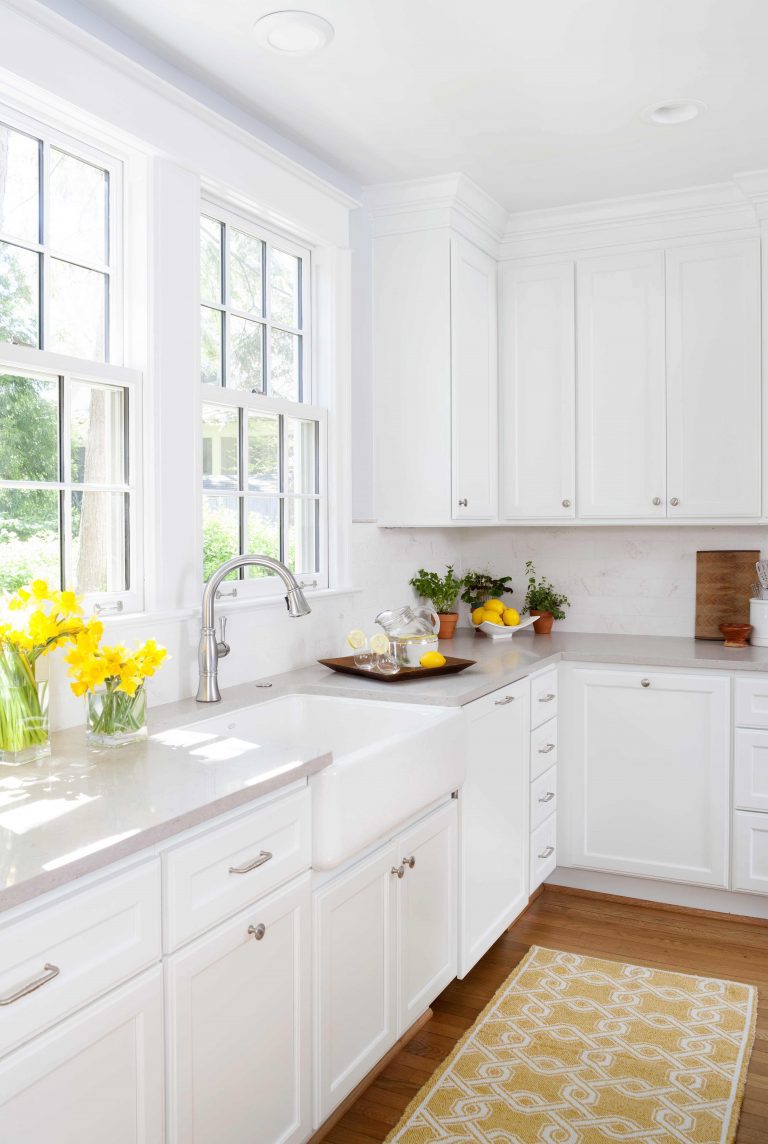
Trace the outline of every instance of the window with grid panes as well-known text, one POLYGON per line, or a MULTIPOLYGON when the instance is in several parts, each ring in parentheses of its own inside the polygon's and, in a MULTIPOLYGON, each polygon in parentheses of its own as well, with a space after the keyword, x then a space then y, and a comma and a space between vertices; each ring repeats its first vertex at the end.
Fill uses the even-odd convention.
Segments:
POLYGON ((0 112, 0 589, 11 589, 37 576, 89 595, 111 595, 135 605, 139 572, 132 537, 136 509, 135 408, 140 397, 141 375, 115 364, 121 349, 119 260, 120 164, 112 158, 26 120, 0 112))
MULTIPOLYGON (((221 210, 210 208, 201 216, 201 328, 203 536, 203 570, 206 580, 219 564, 237 554, 263 554, 283 560, 295 574, 319 585, 327 583, 325 551, 323 473, 325 411, 314 404, 309 365, 309 252, 221 210)), ((247 581, 270 579, 267 571, 257 567, 242 569, 231 577, 247 581)))

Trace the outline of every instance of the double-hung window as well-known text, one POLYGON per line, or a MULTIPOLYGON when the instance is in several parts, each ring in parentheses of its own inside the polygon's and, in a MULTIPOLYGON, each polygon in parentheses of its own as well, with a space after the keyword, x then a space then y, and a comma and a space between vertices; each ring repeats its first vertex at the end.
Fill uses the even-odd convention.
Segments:
POLYGON ((138 605, 139 575, 135 526, 137 483, 135 457, 141 375, 122 367, 122 293, 120 252, 121 164, 110 156, 0 109, 0 589, 11 589, 37 576, 90 596, 112 598, 116 608, 138 605))
MULTIPOLYGON (((264 554, 282 560, 300 579, 318 586, 327 586, 325 467, 326 411, 313 401, 310 336, 310 251, 222 209, 205 203, 201 220, 201 335, 203 542, 203 574, 206 580, 219 564, 239 553, 264 554)), ((272 591, 274 579, 260 567, 248 567, 234 574, 246 594, 272 591)))

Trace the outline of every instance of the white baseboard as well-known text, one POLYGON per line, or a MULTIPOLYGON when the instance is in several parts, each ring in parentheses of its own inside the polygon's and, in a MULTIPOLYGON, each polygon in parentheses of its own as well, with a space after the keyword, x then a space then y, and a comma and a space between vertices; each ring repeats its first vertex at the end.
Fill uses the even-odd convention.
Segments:
POLYGON ((768 919, 768 895, 742 893, 713 888, 575 868, 557 867, 544 884, 555 885, 613 895, 761 919, 768 919))

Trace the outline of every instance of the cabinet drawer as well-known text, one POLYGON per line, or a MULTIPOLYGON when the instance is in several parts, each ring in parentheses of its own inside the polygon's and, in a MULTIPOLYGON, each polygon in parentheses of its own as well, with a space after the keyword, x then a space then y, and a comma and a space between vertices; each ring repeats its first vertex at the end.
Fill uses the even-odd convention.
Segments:
POLYGON ((151 861, 0 928, 0 1056, 160 958, 160 861, 151 861))
POLYGON ((737 811, 734 815, 734 860, 733 889, 768 894, 768 814, 737 811))
POLYGON ((531 733, 530 742, 531 759, 530 763, 531 773, 531 780, 537 779, 557 761, 558 753, 557 747, 558 741, 558 719, 552 719, 538 727, 531 733))
POLYGON ((168 851, 163 855, 165 896, 164 941, 166 950, 171 950, 253 902, 259 897, 293 876, 309 868, 311 863, 310 812, 310 790, 305 789, 259 809, 168 851))
POLYGON ((553 668, 532 679, 531 684, 531 729, 536 728, 557 714, 557 669, 553 668))
POLYGON ((553 814, 548 818, 532 833, 530 844, 530 894, 534 891, 555 868, 556 864, 556 828, 557 816, 553 814))
POLYGON ((734 778, 734 804, 736 808, 768 812, 768 730, 738 728, 735 733, 734 778))
POLYGON ((737 726, 768 728, 768 672, 764 678, 735 679, 734 702, 734 721, 737 726))
POLYGON ((556 809, 557 799, 557 767, 553 766, 531 784, 531 801, 530 820, 531 832, 535 831, 556 809))

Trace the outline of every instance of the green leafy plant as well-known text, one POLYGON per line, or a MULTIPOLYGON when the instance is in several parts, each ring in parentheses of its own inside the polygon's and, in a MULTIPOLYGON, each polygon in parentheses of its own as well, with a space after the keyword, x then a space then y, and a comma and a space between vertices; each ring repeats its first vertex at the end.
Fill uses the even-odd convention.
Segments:
POLYGON ((557 592, 551 582, 544 577, 537 579, 533 562, 527 561, 525 570, 528 577, 528 584, 524 607, 524 612, 549 612, 557 620, 565 619, 565 612, 562 608, 570 606, 570 602, 566 596, 557 592))
POLYGON ((417 573, 409 582, 419 596, 431 601, 437 614, 449 614, 454 611, 456 600, 463 585, 463 579, 455 577, 453 565, 446 565, 446 574, 443 578, 436 572, 429 572, 420 568, 417 573))
POLYGON ((489 570, 469 570, 463 578, 463 590, 460 598, 473 609, 490 599, 499 598, 505 594, 513 594, 512 582, 510 576, 494 577, 489 570))

